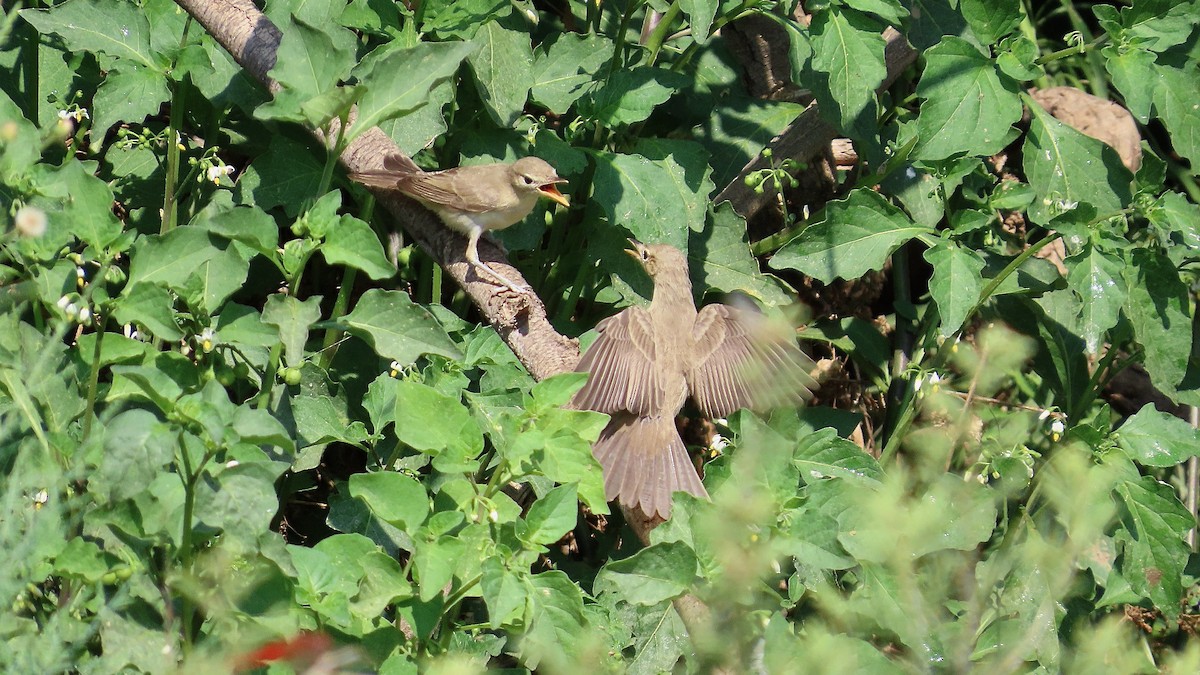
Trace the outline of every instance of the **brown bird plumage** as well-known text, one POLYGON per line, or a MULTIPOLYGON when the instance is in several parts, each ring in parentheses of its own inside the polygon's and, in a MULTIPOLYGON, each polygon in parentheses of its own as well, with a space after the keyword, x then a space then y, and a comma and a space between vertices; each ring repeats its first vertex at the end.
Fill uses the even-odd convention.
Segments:
POLYGON ((576 368, 592 376, 572 400, 572 407, 610 413, 611 419, 592 450, 604 469, 606 496, 651 516, 670 517, 672 494, 677 491, 708 497, 675 426, 675 418, 690 394, 706 417, 723 417, 742 407, 760 409, 785 404, 798 404, 812 395, 811 360, 800 351, 791 336, 772 335, 760 314, 721 303, 696 310, 685 255, 669 245, 643 245, 631 240, 634 248, 628 252, 640 261, 655 283, 650 308, 632 307, 597 324, 599 335, 576 368))
POLYGON ((484 230, 497 230, 507 228, 528 216, 540 198, 544 197, 569 207, 568 199, 558 191, 557 185, 565 182, 547 162, 535 157, 525 157, 511 164, 498 164, 467 166, 440 171, 427 172, 422 170, 406 156, 396 154, 384 157, 384 170, 350 174, 351 179, 371 187, 399 190, 434 211, 448 227, 468 236, 466 258, 480 276, 487 277, 521 294, 526 291, 480 261, 477 252, 478 241, 484 230))

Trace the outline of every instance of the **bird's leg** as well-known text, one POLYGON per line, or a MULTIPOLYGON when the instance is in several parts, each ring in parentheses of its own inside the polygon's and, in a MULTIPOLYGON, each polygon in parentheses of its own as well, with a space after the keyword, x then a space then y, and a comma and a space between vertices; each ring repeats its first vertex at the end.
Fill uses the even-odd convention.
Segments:
POLYGON ((529 293, 530 289, 519 286, 491 268, 479 259, 477 249, 478 241, 483 231, 481 227, 475 227, 470 230, 466 252, 466 259, 481 277, 487 277, 517 294, 524 294, 529 293))

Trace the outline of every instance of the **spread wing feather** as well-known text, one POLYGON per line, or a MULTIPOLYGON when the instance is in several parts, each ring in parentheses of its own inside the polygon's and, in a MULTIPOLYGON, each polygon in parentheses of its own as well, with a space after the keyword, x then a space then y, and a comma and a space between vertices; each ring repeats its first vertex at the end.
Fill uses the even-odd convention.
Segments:
POLYGON ((649 314, 643 308, 633 307, 606 319, 596 326, 600 335, 583 356, 576 370, 590 373, 589 382, 574 396, 572 407, 608 413, 626 411, 640 415, 649 415, 660 411, 665 397, 655 370, 656 350, 649 314))
POLYGON ((777 406, 799 404, 810 397, 814 382, 809 374, 813 366, 812 362, 787 335, 773 335, 760 315, 723 304, 712 304, 700 310, 694 325, 695 360, 687 375, 690 392, 702 412, 708 417, 724 417, 740 408, 765 409, 777 406))

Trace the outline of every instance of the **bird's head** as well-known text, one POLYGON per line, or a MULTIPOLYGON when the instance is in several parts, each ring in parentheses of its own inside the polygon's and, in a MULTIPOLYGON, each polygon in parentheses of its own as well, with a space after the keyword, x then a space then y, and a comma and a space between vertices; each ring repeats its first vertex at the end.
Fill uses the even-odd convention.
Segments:
POLYGON ((643 244, 633 239, 629 239, 632 248, 624 250, 640 263, 652 279, 656 279, 665 272, 682 271, 685 277, 687 273, 687 261, 682 252, 675 247, 665 244, 643 244))
POLYGON ((515 162, 511 167, 513 185, 519 194, 526 193, 536 193, 552 200, 566 207, 570 206, 568 199, 558 190, 557 184, 568 182, 559 176, 550 164, 537 157, 525 157, 515 162))

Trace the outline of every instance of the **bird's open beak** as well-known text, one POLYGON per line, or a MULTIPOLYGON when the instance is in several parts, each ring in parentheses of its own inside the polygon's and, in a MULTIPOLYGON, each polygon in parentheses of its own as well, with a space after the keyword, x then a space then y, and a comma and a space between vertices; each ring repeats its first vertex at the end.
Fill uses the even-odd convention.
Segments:
POLYGON ((627 240, 630 244, 632 248, 624 249, 625 252, 640 262, 642 257, 641 253, 644 247, 643 244, 632 238, 628 238, 627 240))
POLYGON ((568 182, 564 179, 557 179, 556 181, 542 185, 537 189, 540 194, 565 207, 569 207, 570 203, 567 197, 560 192, 557 187, 557 183, 563 183, 568 182))

